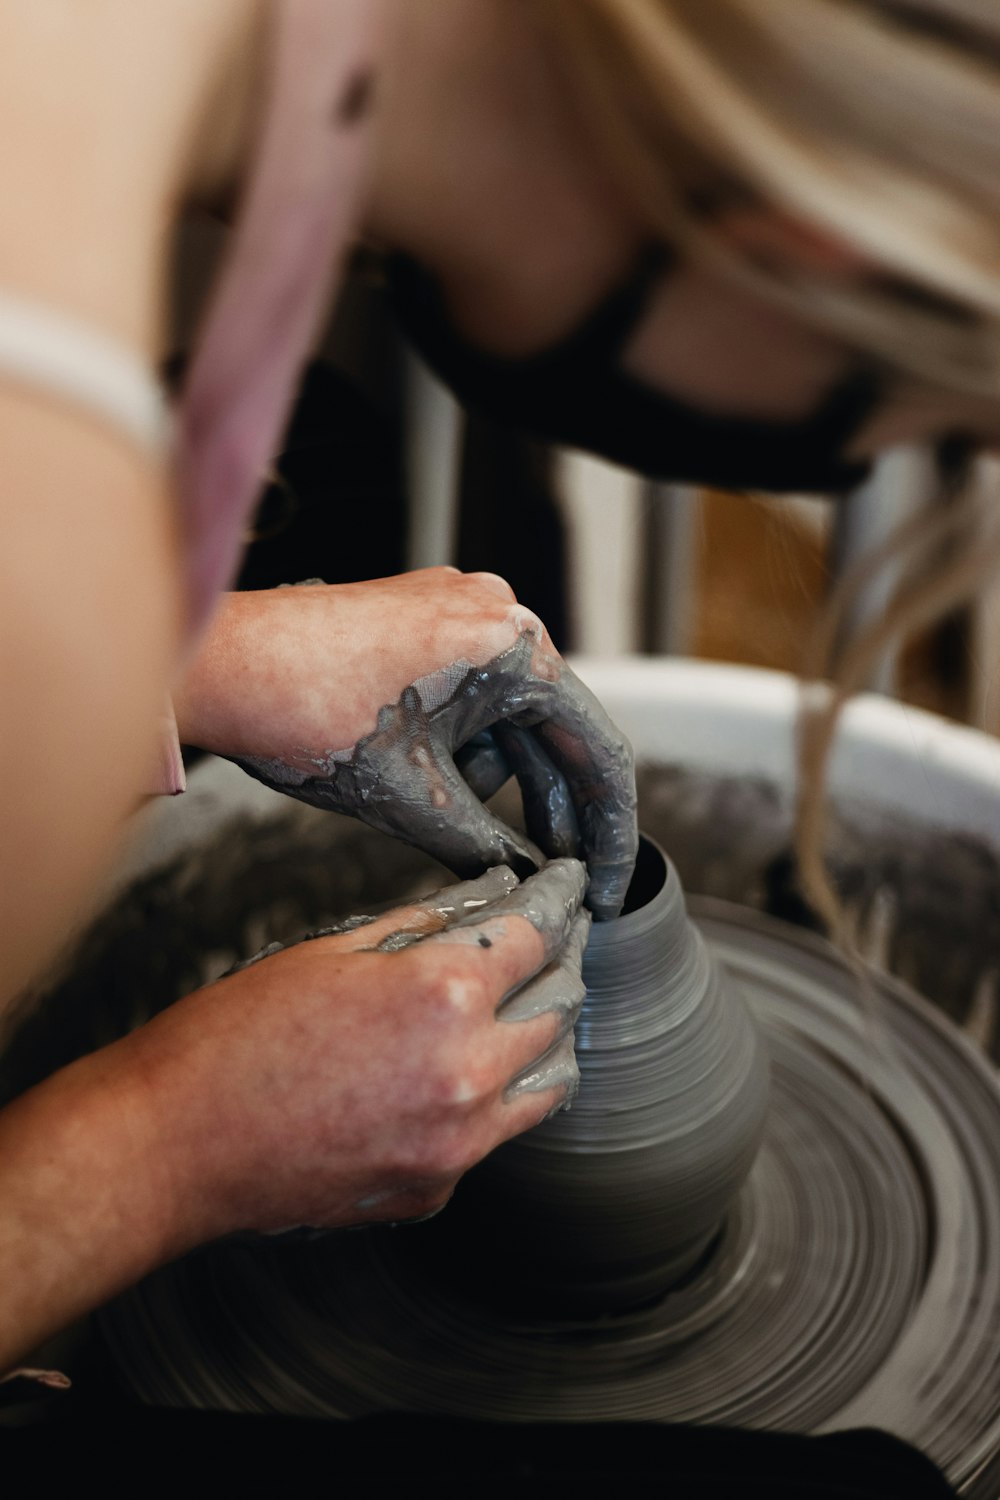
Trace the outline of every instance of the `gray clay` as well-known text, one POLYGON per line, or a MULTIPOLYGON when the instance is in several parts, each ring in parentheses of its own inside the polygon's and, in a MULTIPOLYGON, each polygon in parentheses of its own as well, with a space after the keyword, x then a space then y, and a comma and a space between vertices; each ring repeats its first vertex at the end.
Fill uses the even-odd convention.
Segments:
POLYGON ((570 1035, 565 1035, 547 1052, 507 1087, 504 1098, 508 1102, 529 1093, 539 1093, 560 1087, 566 1091, 550 1113, 549 1118, 567 1109, 575 1096, 579 1082, 579 1071, 575 1058, 573 1040, 570 1035))
MULTIPOLYGON (((511 894, 518 886, 517 876, 506 866, 497 866, 487 871, 477 879, 448 886, 412 903, 413 909, 435 915, 448 927, 458 924, 466 917, 473 917, 484 912, 511 894)), ((412 928, 405 928, 382 939, 377 946, 379 951, 388 952, 400 951, 424 939, 428 934, 412 928)))
MULTIPOLYGON (((481 1259, 446 1260, 465 1183, 448 1211, 421 1228, 355 1231, 302 1244, 285 1239, 219 1244, 155 1274, 100 1314, 120 1376, 143 1401, 336 1418, 392 1409, 498 1421, 689 1422, 812 1431, 874 1425, 900 1434, 930 1453, 969 1500, 994 1500, 1000 1468, 1000 1210, 1000 1093, 995 1071, 932 1006, 884 975, 875 974, 880 1020, 893 1043, 884 1056, 872 1050, 853 971, 820 941, 757 913, 705 902, 694 912, 711 951, 746 994, 771 1058, 772 1088, 762 1149, 719 1234, 684 1279, 650 1304, 573 1318, 548 1295, 530 1302, 531 1268, 514 1248, 488 1270, 481 1259)), ((426 862, 402 844, 287 802, 264 824, 238 818, 124 897, 87 940, 75 969, 36 1011, 25 1010, 4 1058, 6 1097, 141 1021, 273 935, 287 940, 345 910, 372 911, 428 874, 426 862)), ((996 855, 984 845, 909 825, 876 826, 863 817, 833 827, 842 898, 863 907, 889 885, 897 896, 888 955, 896 969, 964 1021, 976 986, 995 966, 999 940, 996 855)), ((673 768, 646 769, 644 818, 681 864, 688 887, 752 904, 774 900, 768 865, 788 843, 787 811, 773 789, 673 768)), ((659 1210, 659 1189, 639 1174, 627 1210, 634 1223, 659 1210)), ((585 1118, 583 1097, 538 1138, 585 1118)), ((593 1047, 588 1008, 579 1047, 589 1075, 593 1047)), ((567 1282, 576 1251, 570 1245, 558 1281, 567 1282)), ((669 1086, 671 1051, 656 1053, 669 1086)), ((624 1187, 630 1157, 618 1157, 624 1187)))
MULTIPOLYGON (((570 1107, 579 1079, 572 1032, 586 992, 580 969, 592 920, 581 904, 587 880, 585 867, 576 859, 554 860, 522 883, 507 867, 495 867, 476 879, 446 887, 409 904, 406 910, 433 913, 446 924, 431 933, 408 924, 372 946, 379 952, 398 952, 418 943, 465 943, 471 946, 492 946, 483 926, 499 918, 522 917, 538 930, 544 942, 544 968, 501 1002, 496 1019, 513 1024, 551 1012, 561 1020, 558 1035, 550 1047, 508 1085, 504 1098, 509 1101, 528 1093, 560 1088, 564 1091, 552 1113, 570 1107)), ((305 935, 303 941, 358 932, 378 919, 371 915, 355 915, 305 935)), ((243 970, 281 951, 286 945, 274 941, 234 967, 232 972, 243 970)))
MULTIPOLYGON (((105 1332, 131 1388, 148 1402, 331 1417, 394 1410, 494 1421, 687 1422, 812 1431, 874 1425, 897 1433, 930 1453, 969 1500, 993 1500, 1000 1457, 1000 1366, 995 1339, 1000 1309, 1000 1092, 994 1071, 928 1006, 883 976, 875 979, 892 1055, 874 1056, 858 1009, 856 976, 827 945, 753 913, 703 904, 697 918, 710 949, 745 991, 770 1053, 773 1079, 764 1140, 753 1169, 704 1257, 662 1297, 626 1310, 568 1316, 549 1293, 533 1302, 523 1243, 487 1264, 454 1238, 464 1183, 448 1210, 421 1228, 354 1232, 306 1244, 220 1245, 156 1274, 103 1315, 105 1332)), ((657 1210, 658 1190, 640 1177, 628 1207, 633 1221, 657 1210)), ((535 1134, 541 1138, 583 1112, 579 1105, 535 1134)), ((569 1282, 575 1251, 570 1245, 558 1281, 569 1282)))
POLYGON ((532 924, 543 938, 546 961, 563 947, 578 916, 587 885, 587 872, 577 859, 558 859, 550 862, 537 874, 525 879, 506 895, 501 905, 487 911, 471 912, 458 920, 449 934, 475 927, 489 915, 520 916, 532 924))
POLYGON ((499 1012, 499 1019, 510 1022, 533 1019, 548 1011, 563 1015, 569 1028, 576 1021, 586 993, 586 988, 581 971, 583 955, 591 929, 589 914, 581 910, 573 920, 565 946, 555 959, 536 978, 505 1001, 499 1012))
POLYGON ((526 631, 511 648, 479 668, 461 661, 406 688, 398 702, 381 708, 375 729, 349 750, 315 754, 311 775, 277 760, 243 757, 236 762, 256 778, 303 801, 348 814, 428 852, 460 876, 471 876, 501 863, 524 875, 539 867, 547 856, 577 855, 586 861, 590 876, 587 904, 598 920, 614 917, 620 908, 633 868, 637 838, 632 750, 588 689, 558 658, 544 657, 548 676, 536 669, 538 641, 526 631), (456 764, 456 752, 493 726, 493 765, 498 750, 520 780, 530 838, 499 821, 483 806, 456 764))
POLYGON ((518 1261, 520 1277, 545 1304, 579 1312, 633 1305, 660 1293, 695 1266, 718 1231, 753 1162, 763 1132, 768 1098, 767 1058, 737 986, 717 964, 688 918, 677 876, 656 847, 643 840, 634 890, 642 904, 616 921, 593 925, 583 964, 587 993, 575 1035, 581 1082, 573 1109, 499 1149, 477 1170, 455 1204, 456 1234, 488 1247, 490 1257, 518 1261))

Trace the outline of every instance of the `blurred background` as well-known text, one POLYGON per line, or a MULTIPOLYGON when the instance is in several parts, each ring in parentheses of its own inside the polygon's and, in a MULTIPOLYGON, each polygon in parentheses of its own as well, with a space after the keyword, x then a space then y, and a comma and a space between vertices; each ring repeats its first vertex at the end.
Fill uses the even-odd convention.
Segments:
MULTIPOLYGON (((911 449, 889 452, 859 491, 834 498, 737 495, 650 482, 579 453, 553 450, 461 408, 398 336, 376 258, 360 256, 307 376, 297 411, 251 534, 240 586, 255 588, 315 576, 336 583, 446 562, 500 573, 545 621, 560 648, 598 658, 637 653, 688 657, 799 671, 805 639, 835 579, 929 499, 946 501, 949 479, 937 454, 911 449)), ((867 687, 996 734, 1000 731, 1000 579, 992 589, 899 651, 888 651, 872 668, 867 687)), ((182 226, 171 346, 173 369, 179 374, 224 241, 224 231, 206 216, 182 226)), ((858 598, 844 628, 856 632, 880 613, 900 577, 890 565, 858 598)), ((973 480, 1000 495, 1000 463, 979 459, 973 480)))

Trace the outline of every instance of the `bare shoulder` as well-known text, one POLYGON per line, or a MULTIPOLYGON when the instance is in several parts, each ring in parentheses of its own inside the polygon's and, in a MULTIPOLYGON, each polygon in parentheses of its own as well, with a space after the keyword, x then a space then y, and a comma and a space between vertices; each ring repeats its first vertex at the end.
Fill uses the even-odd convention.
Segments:
POLYGON ((93 320, 144 347, 154 348, 165 234, 171 214, 198 169, 199 142, 211 134, 211 114, 223 98, 230 59, 238 53, 254 0, 0 0, 0 251, 0 285, 46 299, 93 320))

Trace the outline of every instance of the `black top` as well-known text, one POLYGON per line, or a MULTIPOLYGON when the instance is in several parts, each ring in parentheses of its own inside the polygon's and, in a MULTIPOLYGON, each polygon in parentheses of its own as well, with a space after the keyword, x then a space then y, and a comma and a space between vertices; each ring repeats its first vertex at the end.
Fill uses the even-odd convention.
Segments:
POLYGON ((526 357, 497 356, 471 345, 452 325, 438 281, 416 262, 397 254, 388 264, 389 296, 402 328, 431 367, 468 407, 546 440, 588 451, 656 479, 772 491, 839 492, 853 487, 868 474, 869 464, 845 461, 841 454, 881 397, 880 381, 873 368, 861 366, 839 383, 811 417, 794 421, 767 421, 712 414, 660 392, 620 369, 621 355, 645 310, 655 284, 670 265, 670 252, 658 246, 646 250, 632 275, 612 291, 571 335, 545 351, 526 357))

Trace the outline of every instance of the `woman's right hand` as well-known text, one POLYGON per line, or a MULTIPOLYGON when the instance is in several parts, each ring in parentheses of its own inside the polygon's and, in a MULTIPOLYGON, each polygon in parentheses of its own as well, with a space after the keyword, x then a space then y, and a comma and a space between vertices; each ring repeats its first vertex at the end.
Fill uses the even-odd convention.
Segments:
POLYGON ((175 1186, 178 1244, 189 1245, 240 1229, 271 1230, 293 1225, 337 1226, 426 1216, 444 1205, 462 1174, 498 1144, 540 1121, 564 1103, 577 1081, 571 1029, 583 997, 580 963, 590 921, 580 907, 587 880, 582 864, 559 859, 522 883, 504 868, 340 934, 316 938, 268 956, 181 1001, 123 1042, 145 1082, 168 1160, 164 1179, 175 1186))

